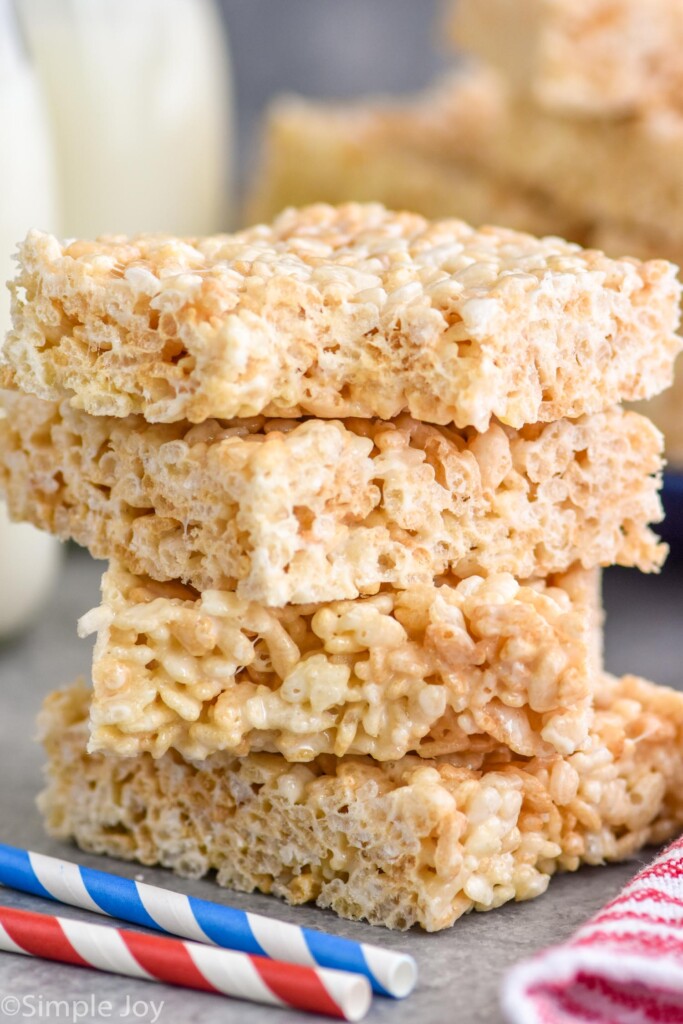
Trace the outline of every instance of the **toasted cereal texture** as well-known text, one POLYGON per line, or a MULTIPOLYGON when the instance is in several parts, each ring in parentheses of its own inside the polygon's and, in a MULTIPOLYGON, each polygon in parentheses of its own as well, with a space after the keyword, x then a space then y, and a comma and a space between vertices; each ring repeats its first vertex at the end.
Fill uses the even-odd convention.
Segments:
POLYGON ((223 753, 193 764, 170 752, 157 761, 147 755, 126 759, 86 753, 89 691, 81 684, 50 695, 41 714, 41 731, 48 755, 47 788, 39 800, 48 831, 55 837, 75 840, 84 850, 167 867, 194 879, 215 870, 218 884, 249 892, 258 889, 297 904, 312 901, 343 916, 402 929, 418 924, 431 932, 447 927, 468 910, 490 910, 509 900, 530 899, 544 892, 554 871, 623 859, 648 843, 661 843, 683 826, 683 695, 631 677, 620 680, 604 678, 599 689, 599 708, 586 750, 564 758, 512 760, 502 752, 429 762, 413 757, 381 765, 371 759, 321 757, 308 764, 291 764, 274 754, 253 754, 240 759, 223 753))
POLYGON ((318 202, 378 201, 390 209, 410 210, 430 218, 459 217, 474 225, 497 224, 538 235, 556 234, 583 243, 584 229, 580 219, 567 213, 537 190, 514 188, 496 175, 495 168, 483 168, 476 159, 477 136, 497 110, 488 111, 489 93, 475 77, 458 80, 461 86, 449 94, 448 110, 442 114, 431 89, 406 101, 370 96, 359 102, 333 103, 292 96, 277 98, 269 109, 264 128, 261 157, 246 206, 247 222, 268 221, 285 207, 318 202), (467 152, 442 158, 423 151, 425 135, 468 138, 467 152))
POLYGON ((393 421, 244 421, 149 426, 140 416, 124 419, 93 417, 60 404, 6 393, 7 419, 0 423, 0 483, 13 517, 86 545, 96 557, 119 559, 127 569, 162 580, 179 579, 198 589, 236 590, 239 596, 271 606, 353 598, 385 584, 400 587, 429 582, 448 569, 459 576, 504 571, 523 578, 563 571, 578 561, 586 568, 615 563, 657 570, 666 551, 646 524, 660 518, 661 436, 645 418, 616 409, 577 420, 525 427, 518 431, 493 423, 485 434, 418 423, 404 415, 393 421))
POLYGON ((676 0, 501 0, 452 0, 448 29, 455 44, 499 69, 511 87, 527 93, 534 101, 552 112, 597 117, 621 117, 661 106, 679 105, 683 86, 683 66, 679 58, 683 43, 683 5, 676 0))
POLYGON ((601 629, 598 571, 580 571, 521 586, 509 573, 384 592, 372 598, 270 609, 222 591, 195 592, 177 583, 160 584, 129 574, 114 562, 102 580, 102 604, 80 619, 80 635, 98 634, 93 654, 92 748, 131 757, 148 750, 156 758, 172 748, 189 758, 201 759, 223 749, 242 756, 254 749, 282 753, 289 761, 309 761, 321 754, 367 754, 384 761, 415 751, 426 756, 507 745, 521 754, 571 753, 584 743, 591 723, 593 684, 601 665, 594 637, 601 629))
POLYGON ((379 204, 320 205, 284 212, 271 226, 261 225, 235 235, 192 240, 145 236, 64 243, 34 230, 19 249, 19 274, 13 285, 13 325, 3 349, 5 383, 48 400, 70 395, 74 404, 96 415, 142 413, 150 422, 279 415, 391 417, 408 410, 418 420, 487 429, 493 416, 512 427, 603 410, 621 401, 649 397, 669 385, 673 360, 682 345, 676 334, 681 290, 674 267, 664 262, 615 261, 554 238, 539 239, 500 228, 473 229, 458 220, 428 222, 418 215, 388 212, 379 204))

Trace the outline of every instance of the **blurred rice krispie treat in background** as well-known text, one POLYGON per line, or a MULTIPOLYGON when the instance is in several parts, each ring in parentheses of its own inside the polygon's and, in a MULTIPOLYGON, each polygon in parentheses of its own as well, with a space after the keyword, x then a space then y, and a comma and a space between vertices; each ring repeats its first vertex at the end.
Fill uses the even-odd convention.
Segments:
POLYGON ((679 58, 683 47, 683 6, 676 0, 498 0, 453 0, 449 17, 449 32, 456 47, 495 67, 505 77, 511 88, 534 100, 540 106, 557 113, 606 118, 628 116, 659 106, 679 106, 683 87, 683 64, 679 58))
POLYGON ((582 220, 536 188, 513 188, 492 162, 484 160, 500 106, 498 76, 479 70, 454 72, 412 98, 376 96, 345 103, 286 96, 274 100, 266 116, 260 156, 248 195, 245 216, 249 221, 268 220, 287 206, 313 202, 380 201, 390 208, 415 210, 429 217, 459 217, 473 224, 501 224, 540 236, 554 234, 578 241, 584 229, 582 220))

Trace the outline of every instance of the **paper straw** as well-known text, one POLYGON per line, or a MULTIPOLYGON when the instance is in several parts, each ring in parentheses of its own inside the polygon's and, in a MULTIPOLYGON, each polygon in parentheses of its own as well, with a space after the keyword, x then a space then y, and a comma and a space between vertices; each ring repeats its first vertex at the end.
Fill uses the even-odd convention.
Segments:
POLYGON ((414 959, 408 955, 298 926, 132 880, 107 872, 86 868, 73 863, 0 843, 0 883, 8 887, 200 942, 311 967, 317 966, 364 975, 377 993, 398 998, 406 997, 416 985, 417 969, 414 959))
POLYGON ((298 1009, 356 1022, 366 1015, 371 1001, 371 988, 366 978, 345 972, 295 965, 230 950, 212 948, 202 944, 9 908, 0 907, 0 950, 92 968, 117 974, 225 995, 258 1003, 298 1009))

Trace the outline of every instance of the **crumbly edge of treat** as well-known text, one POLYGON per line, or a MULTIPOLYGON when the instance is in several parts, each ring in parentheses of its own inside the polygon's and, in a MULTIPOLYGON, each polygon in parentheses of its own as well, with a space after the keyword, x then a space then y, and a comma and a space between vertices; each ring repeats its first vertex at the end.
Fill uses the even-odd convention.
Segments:
POLYGON ((147 751, 158 757, 170 749, 199 760, 221 750, 241 755, 260 750, 282 753, 289 761, 310 761, 320 754, 366 754, 385 762, 413 751, 428 756, 508 746, 523 755, 573 752, 584 744, 592 721, 592 694, 600 667, 594 636, 601 626, 598 572, 584 570, 520 585, 509 573, 387 591, 367 599, 271 609, 216 590, 198 594, 177 583, 163 584, 133 576, 113 562, 102 580, 102 603, 81 619, 80 634, 98 633, 94 651, 90 749, 130 756, 147 751))
POLYGON ((95 557, 118 559, 130 571, 162 580, 180 579, 198 589, 235 590, 242 597, 272 606, 354 598, 385 586, 408 587, 449 571, 458 577, 508 571, 520 579, 564 571, 577 561, 586 568, 614 563, 657 571, 667 552, 647 524, 661 520, 661 436, 645 418, 616 409, 580 419, 526 427, 518 431, 493 423, 485 434, 419 423, 404 415, 393 421, 243 421, 149 426, 138 416, 124 420, 90 416, 59 403, 5 393, 6 420, 0 423, 0 485, 12 516, 87 546, 95 557))
POLYGON ((89 692, 82 684, 50 695, 41 714, 41 734, 48 754, 47 787, 39 801, 50 835, 76 841, 84 850, 171 868, 182 875, 197 878, 215 870, 217 883, 247 892, 259 889, 295 903, 314 902, 343 916, 401 929, 417 924, 432 932, 447 927, 468 910, 489 910, 511 899, 530 899, 544 891, 553 872, 625 858, 647 843, 661 843, 683 823, 682 695, 632 677, 604 679, 594 729, 588 749, 564 759, 515 761, 503 756, 427 761, 410 757, 384 766, 365 758, 321 758, 309 765, 290 765, 277 755, 253 754, 242 759, 220 755, 192 764, 171 753, 156 761, 149 756, 127 759, 86 754, 89 692))
POLYGON ((335 208, 321 204, 280 214, 271 227, 260 225, 236 235, 196 240, 143 236, 61 244, 53 237, 33 231, 19 249, 19 275, 12 285, 14 326, 4 345, 4 383, 52 400, 69 394, 75 404, 96 415, 142 412, 151 422, 309 413, 322 418, 355 415, 390 418, 405 410, 418 419, 486 429, 493 416, 514 427, 602 410, 621 401, 648 397, 670 384, 672 361, 682 346, 678 336, 680 288, 674 267, 663 262, 614 261, 554 238, 540 239, 498 228, 473 229, 456 220, 429 222, 414 214, 388 212, 378 204, 348 204, 335 208))

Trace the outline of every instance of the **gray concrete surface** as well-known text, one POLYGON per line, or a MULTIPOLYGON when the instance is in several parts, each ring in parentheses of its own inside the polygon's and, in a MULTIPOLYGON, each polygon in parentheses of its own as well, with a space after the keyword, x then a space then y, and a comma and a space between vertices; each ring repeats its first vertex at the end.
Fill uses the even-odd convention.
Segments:
MULTIPOLYGON (((468 916, 447 933, 430 936, 415 932, 403 936, 340 920, 330 913, 313 909, 293 909, 264 896, 244 896, 217 889, 210 881, 186 882, 160 870, 144 870, 144 879, 188 893, 221 900, 281 918, 413 952, 420 966, 420 983, 416 994, 402 1004, 376 999, 368 1020, 373 1024, 391 1020, 393 1024, 418 1021, 422 1024, 498 1022, 497 993, 500 976, 507 966, 547 944, 560 941, 619 889, 637 867, 637 863, 584 870, 575 875, 555 878, 547 894, 535 902, 507 906, 494 913, 468 916)), ((0 649, 0 686, 3 692, 0 719, 0 840, 137 876, 137 867, 83 855, 68 845, 46 839, 33 801, 41 785, 41 751, 33 740, 35 715, 45 692, 88 671, 90 644, 75 637, 75 619, 96 602, 101 565, 75 549, 67 558, 61 583, 39 625, 0 649)), ((75 1013, 85 1012, 82 1000, 91 1001, 82 1021, 154 1021, 155 1011, 149 1000, 163 1001, 159 1024, 215 1024, 234 1021, 251 1024, 268 1019, 283 1024, 312 1018, 193 993, 7 955, 0 955, 0 1020, 70 1020, 64 1006, 51 1010, 47 1000, 66 1000, 75 1013), (130 1001, 140 1001, 138 1018, 128 1013, 130 1001), (112 1009, 97 1010, 104 999, 112 1003, 112 1009)), ((673 685, 683 679, 683 638, 680 628, 683 567, 672 562, 661 577, 643 577, 636 573, 613 569, 607 574, 606 597, 608 609, 607 664, 616 672, 632 670, 673 685)), ((5 890, 0 893, 1 904, 50 911, 51 904, 5 890)), ((69 908, 68 915, 88 917, 69 908)))

